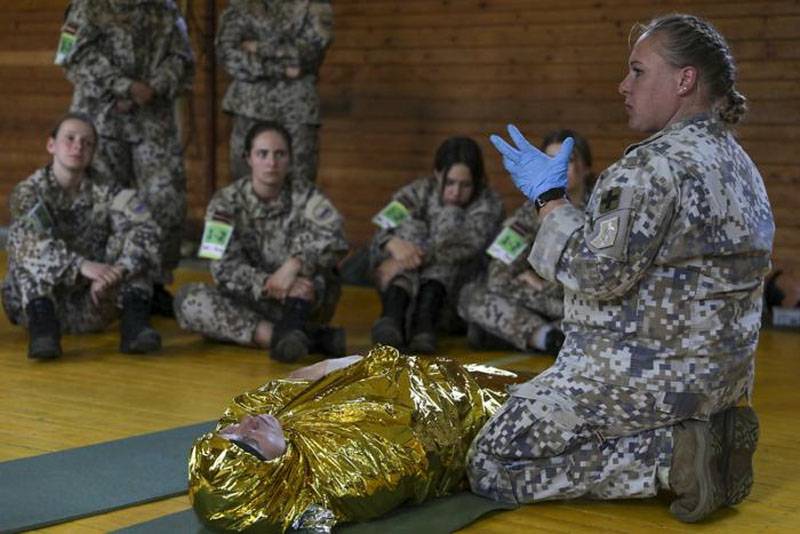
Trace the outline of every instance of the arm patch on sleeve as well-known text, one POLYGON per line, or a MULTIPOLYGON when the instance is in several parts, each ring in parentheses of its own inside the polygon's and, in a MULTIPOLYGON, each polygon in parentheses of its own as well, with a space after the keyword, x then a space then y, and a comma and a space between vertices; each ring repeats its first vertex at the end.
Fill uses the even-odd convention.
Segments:
POLYGON ((330 224, 336 220, 338 213, 331 203, 324 196, 317 194, 312 197, 306 206, 305 211, 305 216, 314 223, 318 225, 325 225, 330 224))
POLYGON ((586 241, 589 249, 596 254, 618 260, 624 260, 626 256, 628 234, 635 190, 631 188, 613 187, 603 193, 595 212, 593 224, 586 241))
POLYGON ((135 189, 123 189, 112 199, 111 208, 112 211, 123 212, 133 221, 140 222, 147 219, 149 215, 146 204, 138 197, 135 189))

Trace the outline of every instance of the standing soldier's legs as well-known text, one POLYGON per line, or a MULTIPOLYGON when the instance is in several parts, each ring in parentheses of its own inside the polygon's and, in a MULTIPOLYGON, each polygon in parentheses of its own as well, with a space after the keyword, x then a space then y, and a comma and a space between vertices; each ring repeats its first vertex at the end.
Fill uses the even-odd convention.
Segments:
POLYGON ((319 157, 319 126, 311 124, 288 123, 284 124, 292 137, 293 165, 294 175, 305 178, 312 182, 316 181, 319 157))
POLYGON ((134 146, 133 157, 136 180, 136 188, 142 195, 162 231, 160 248, 162 272, 154 275, 155 283, 166 284, 172 283, 172 272, 177 266, 180 259, 180 246, 183 233, 183 226, 186 213, 186 178, 181 150, 177 137, 172 130, 160 136, 155 135, 134 146))
POLYGON ((231 115, 231 124, 230 155, 229 155, 231 174, 231 182, 246 175, 250 174, 250 168, 246 160, 245 149, 245 139, 250 128, 259 120, 248 117, 239 115, 231 115))
POLYGON ((126 188, 135 188, 136 184, 133 161, 133 149, 131 143, 107 137, 102 137, 98 140, 97 147, 92 162, 92 166, 97 172, 97 176, 102 180, 122 185, 126 188))

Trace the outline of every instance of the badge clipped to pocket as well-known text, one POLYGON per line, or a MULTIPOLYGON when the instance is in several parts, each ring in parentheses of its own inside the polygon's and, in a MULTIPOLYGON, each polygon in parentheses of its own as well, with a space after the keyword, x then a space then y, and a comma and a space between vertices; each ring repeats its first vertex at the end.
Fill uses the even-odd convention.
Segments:
POLYGON ((218 260, 222 258, 232 236, 234 228, 229 220, 216 216, 213 219, 206 220, 200 248, 198 253, 198 257, 214 260, 218 260))
POLYGON ((499 260, 505 264, 509 265, 514 262, 527 247, 529 245, 528 241, 525 237, 510 226, 507 226, 501 231, 487 250, 487 254, 499 260))
POLYGON ((402 203, 397 200, 392 200, 389 204, 380 211, 372 220, 372 222, 383 229, 393 229, 400 225, 409 215, 409 210, 402 203))
POLYGON ((75 43, 77 30, 72 25, 65 25, 62 29, 60 37, 54 62, 57 65, 63 65, 73 48, 75 43))

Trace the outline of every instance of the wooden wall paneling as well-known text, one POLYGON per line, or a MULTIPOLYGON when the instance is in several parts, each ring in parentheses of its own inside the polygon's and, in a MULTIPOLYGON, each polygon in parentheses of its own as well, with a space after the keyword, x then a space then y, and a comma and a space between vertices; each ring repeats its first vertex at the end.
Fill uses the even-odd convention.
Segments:
MULTIPOLYGON (((435 148, 446 137, 456 134, 472 135, 484 149, 491 184, 501 193, 510 211, 522 202, 485 137, 492 132, 502 132, 506 123, 515 122, 535 140, 553 128, 571 126, 586 135, 592 145, 597 173, 618 158, 626 146, 641 137, 628 129, 617 87, 626 70, 629 28, 635 23, 669 11, 686 11, 708 17, 725 33, 739 62, 740 88, 750 99, 751 115, 736 131, 765 178, 780 227, 775 251, 800 269, 800 259, 792 236, 800 225, 800 214, 791 208, 798 203, 800 175, 794 156, 800 133, 800 2, 794 0, 574 0, 557 6, 548 0, 337 0, 333 2, 336 37, 321 71, 320 88, 323 110, 319 182, 346 217, 348 235, 355 245, 366 243, 374 229, 369 220, 398 186, 429 172, 435 148)), ((66 2, 62 0, 10 0, 0 5, 0 155, 6 166, 0 184, 0 202, 5 203, 10 188, 48 158, 42 149, 47 129, 68 104, 72 88, 52 59, 66 2)), ((206 2, 191 2, 187 18, 198 62, 186 156, 190 228, 195 233, 210 197, 208 155, 214 154, 217 188, 228 183, 229 118, 217 107, 214 150, 202 141, 210 139, 204 66, 211 52, 202 45, 206 2)), ((218 105, 230 80, 218 64, 214 81, 218 105)), ((225 0, 215 0, 217 15, 228 5, 225 0)), ((7 224, 7 211, 0 212, 0 224, 7 224)))

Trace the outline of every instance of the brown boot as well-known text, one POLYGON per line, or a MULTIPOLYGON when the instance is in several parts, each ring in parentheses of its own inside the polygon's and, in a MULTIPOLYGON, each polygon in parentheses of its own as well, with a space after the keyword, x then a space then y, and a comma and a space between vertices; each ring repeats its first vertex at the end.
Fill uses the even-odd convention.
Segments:
POLYGON ((675 427, 673 455, 669 475, 669 485, 678 497, 671 503, 670 510, 675 517, 684 522, 691 523, 703 520, 723 505, 736 505, 749 494, 753 479, 752 458, 758 440, 758 421, 752 408, 737 408, 733 407, 716 414, 708 421, 688 420, 675 427))

